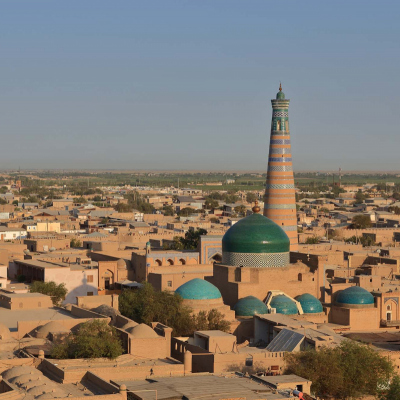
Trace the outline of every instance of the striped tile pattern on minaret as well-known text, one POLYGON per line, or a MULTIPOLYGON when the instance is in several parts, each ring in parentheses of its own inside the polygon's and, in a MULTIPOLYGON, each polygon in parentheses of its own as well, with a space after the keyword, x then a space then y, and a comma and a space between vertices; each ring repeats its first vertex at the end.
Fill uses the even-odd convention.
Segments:
POLYGON ((275 100, 271 100, 273 112, 272 117, 267 178, 266 183, 266 189, 264 199, 264 215, 269 218, 282 227, 288 236, 291 244, 290 251, 298 251, 297 217, 296 212, 295 191, 292 160, 288 110, 290 100, 286 100, 281 85, 275 100))

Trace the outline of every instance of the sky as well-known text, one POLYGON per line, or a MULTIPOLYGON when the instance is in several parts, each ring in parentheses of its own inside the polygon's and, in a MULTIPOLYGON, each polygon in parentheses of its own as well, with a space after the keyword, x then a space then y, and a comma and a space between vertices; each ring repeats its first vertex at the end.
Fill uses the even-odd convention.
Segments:
POLYGON ((277 93, 280 80, 287 98, 291 99, 289 111, 294 169, 298 171, 360 170, 399 171, 400 129, 400 1, 338 0, 333 1, 207 0, 150 0, 134 1, 73 0, 63 1, 2 0, 0 4, 0 169, 91 169, 257 171, 263 172, 267 169, 272 99, 277 93))

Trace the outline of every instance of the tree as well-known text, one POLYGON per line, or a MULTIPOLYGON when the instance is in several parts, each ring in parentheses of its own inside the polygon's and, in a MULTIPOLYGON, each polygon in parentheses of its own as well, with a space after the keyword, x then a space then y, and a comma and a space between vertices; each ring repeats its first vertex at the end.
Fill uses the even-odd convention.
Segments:
POLYGON ((352 219, 352 228, 355 229, 365 229, 371 227, 372 225, 371 221, 369 216, 361 214, 357 215, 355 215, 352 219))
POLYGON ((219 218, 215 217, 211 217, 210 220, 211 223, 219 223, 220 222, 219 218))
POLYGON ((102 201, 102 197, 99 195, 97 195, 93 197, 93 201, 96 202, 100 202, 102 201))
POLYGON ((72 238, 70 241, 70 247, 73 248, 77 248, 81 247, 82 244, 81 241, 75 238, 72 238))
POLYGON ((159 322, 173 328, 173 335, 176 336, 186 335, 192 331, 192 326, 191 309, 187 307, 183 304, 183 299, 177 294, 166 291, 155 291, 152 285, 148 283, 144 283, 143 287, 134 291, 126 290, 121 293, 119 299, 119 309, 121 314, 139 323, 144 323, 149 325, 153 322, 159 322))
POLYGON ((257 199, 258 201, 258 197, 255 193, 249 192, 246 195, 246 201, 249 203, 254 203, 257 199))
POLYGON ((186 233, 184 238, 181 238, 181 241, 185 250, 197 250, 200 239, 200 236, 205 235, 207 235, 207 230, 200 228, 196 228, 198 229, 189 229, 186 233))
POLYGON ((246 207, 244 205, 241 205, 234 207, 235 214, 236 213, 241 216, 245 216, 246 211, 246 207))
POLYGON ((174 213, 174 209, 173 206, 169 205, 165 205, 163 208, 163 214, 166 216, 172 216, 176 213, 174 213))
POLYGON ((53 305, 60 306, 61 303, 65 298, 68 291, 66 288, 65 283, 56 284, 54 281, 46 282, 36 281, 31 284, 30 291, 32 293, 41 293, 50 296, 52 300, 53 305))
POLYGON ((212 198, 209 197, 205 199, 205 209, 214 209, 219 207, 219 202, 216 200, 212 198))
POLYGON ((379 400, 389 400, 400 399, 400 378, 398 375, 394 375, 392 379, 388 388, 380 390, 379 395, 379 400))
POLYGON ((51 354, 53 358, 61 359, 72 358, 101 358, 105 357, 110 359, 114 359, 122 354, 123 350, 121 342, 114 327, 108 325, 106 320, 93 319, 82 324, 78 331, 76 333, 72 333, 64 340, 53 347, 51 354))
POLYGON ((292 373, 303 377, 312 381, 311 391, 321 398, 331 397, 342 400, 353 399, 368 395, 372 396, 376 395, 380 386, 386 383, 394 371, 393 365, 386 357, 382 356, 374 349, 350 340, 345 340, 338 346, 333 348, 327 347, 322 347, 317 351, 311 350, 294 353, 287 353, 285 357, 287 365, 287 369, 285 373, 292 373))
POLYGON ((8 203, 7 202, 5 199, 1 198, 0 199, 0 205, 4 205, 8 203))
POLYGON ((73 201, 74 203, 81 204, 85 204, 87 202, 86 198, 85 198, 81 196, 81 197, 74 198, 73 201))
POLYGON ((330 212, 328 208, 324 207, 323 207, 321 208, 320 208, 319 212, 320 210, 320 212, 325 214, 329 214, 329 212, 330 212))
POLYGON ((178 213, 179 216, 189 216, 196 213, 195 209, 188 207, 184 207, 186 208, 182 208, 178 213))
POLYGON ((191 315, 192 311, 190 308, 183 304, 183 299, 177 294, 166 291, 155 291, 152 285, 144 282, 144 286, 138 290, 132 291, 126 290, 122 292, 119 298, 119 309, 121 314, 139 323, 144 323, 149 325, 153 322, 159 322, 173 328, 173 336, 185 336, 192 335, 195 330, 219 330, 228 331, 230 327, 229 321, 224 320, 224 315, 217 310, 213 309, 207 312, 203 311, 195 315, 191 315))
POLYGON ((320 238, 316 236, 312 236, 314 237, 308 237, 305 242, 305 244, 318 244, 320 240, 320 238))
POLYGON ((119 213, 127 213, 132 211, 133 209, 133 207, 131 205, 122 203, 119 203, 114 206, 114 210, 118 212, 119 213))

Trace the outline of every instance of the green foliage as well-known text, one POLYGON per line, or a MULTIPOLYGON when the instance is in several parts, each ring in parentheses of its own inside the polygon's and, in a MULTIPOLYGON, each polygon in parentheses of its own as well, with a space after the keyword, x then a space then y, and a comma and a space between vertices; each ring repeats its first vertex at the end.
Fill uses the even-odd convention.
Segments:
POLYGON ((136 191, 125 196, 128 200, 128 204, 131 208, 131 210, 134 209, 146 214, 151 214, 153 213, 155 209, 153 205, 145 201, 143 197, 136 191))
POLYGON ((18 206, 18 200, 15 200, 11 203, 14 205, 18 206))
POLYGON ((308 237, 305 242, 305 244, 318 244, 320 240, 320 238, 316 236, 312 236, 314 237, 308 237))
POLYGON ((349 340, 341 342, 340 346, 334 348, 322 347, 317 351, 313 350, 294 353, 286 353, 287 368, 286 373, 292 373, 303 377, 313 382, 311 388, 313 393, 322 398, 331 397, 339 400, 356 399, 360 397, 368 395, 372 396, 377 395, 378 389, 381 385, 385 384, 394 371, 393 366, 389 360, 373 349, 349 340))
POLYGON ((86 198, 85 198, 81 196, 81 197, 74 198, 73 201, 75 203, 79 204, 83 204, 87 203, 87 202, 86 198))
POLYGON ((66 288, 65 283, 56 284, 54 281, 46 282, 36 281, 31 284, 30 291, 32 293, 41 293, 50 296, 54 305, 59 306, 65 298, 68 291, 66 288))
POLYGON ((198 247, 200 236, 208 234, 206 230, 201 228, 198 228, 195 230, 191 228, 185 233, 185 237, 181 237, 175 236, 173 239, 173 244, 167 245, 165 249, 178 250, 196 250, 198 247))
POLYGON ((394 206, 390 207, 389 206, 388 211, 393 213, 397 215, 400 215, 400 207, 396 206, 392 207, 394 206))
POLYGON ((242 217, 244 217, 246 212, 246 207, 244 205, 240 205, 235 207, 234 208, 235 213, 242 217))
POLYGON ((70 247, 73 248, 78 248, 82 246, 82 244, 80 240, 75 238, 72 238, 70 241, 70 247))
POLYGON ((219 207, 219 202, 211 197, 207 197, 205 200, 205 209, 214 209, 219 207))
POLYGON ((183 300, 179 295, 166 291, 155 291, 152 285, 145 282, 143 287, 137 290, 126 290, 122 292, 119 298, 119 311, 125 316, 139 323, 144 323, 149 325, 153 322, 159 322, 173 328, 173 335, 178 336, 187 334, 191 329, 191 320, 190 309, 183 305, 183 300))
POLYGON ((210 220, 211 223, 219 223, 220 222, 219 218, 215 217, 211 217, 210 220))
POLYGON ((388 388, 379 391, 379 400, 389 400, 400 399, 400 378, 398 375, 394 375, 392 379, 388 388))
POLYGON ((355 202, 358 204, 364 202, 364 201, 368 196, 366 194, 359 191, 359 192, 356 193, 355 198, 355 202))
POLYGON ((1 198, 0 199, 0 205, 4 205, 8 203, 7 202, 5 199, 1 198))
POLYGON ((359 215, 355 215, 352 219, 352 228, 355 229, 365 229, 371 227, 372 225, 370 218, 368 215, 364 215, 360 214, 359 215))
POLYGON ((120 203, 119 203, 114 206, 114 210, 118 212, 119 213, 125 213, 132 212, 133 210, 133 206, 128 204, 120 203))
POLYGON ((192 208, 188 207, 184 207, 186 208, 182 208, 177 214, 180 216, 186 217, 192 215, 196 213, 196 210, 192 208))
POLYGON ((373 240, 371 236, 367 235, 368 236, 356 236, 354 235, 344 240, 347 244, 348 243, 362 244, 363 247, 367 247, 376 245, 375 241, 373 240))
POLYGON ((174 210, 173 206, 169 205, 165 205, 162 210, 163 210, 163 214, 166 216, 174 216, 175 213, 174 210))
POLYGON ((21 283, 25 282, 26 280, 26 276, 22 274, 21 275, 17 275, 17 281, 21 283))
POLYGON ((64 340, 53 347, 51 355, 55 359, 100 358, 106 357, 110 359, 114 359, 122 354, 123 350, 121 342, 114 327, 108 325, 106 321, 94 319, 82 324, 76 333, 72 333, 64 340))
POLYGON ((257 199, 258 201, 258 197, 255 193, 249 192, 246 195, 246 201, 249 203, 254 203, 257 199))
POLYGON ((321 207, 319 210, 319 212, 327 214, 329 214, 330 210, 329 209, 325 207, 321 207))
POLYGON ((102 196, 98 195, 97 195, 93 197, 93 201, 96 202, 101 202, 102 200, 102 196))
POLYGON ((119 298, 119 309, 121 314, 139 323, 144 323, 149 325, 153 322, 159 322, 173 328, 173 336, 185 336, 190 335, 197 330, 204 330, 217 329, 225 331, 229 330, 230 326, 229 322, 223 319, 224 317, 218 310, 211 310, 208 312, 201 312, 196 315, 191 315, 192 310, 183 304, 183 300, 179 295, 166 291, 155 291, 152 285, 145 282, 143 287, 136 291, 126 290, 122 292, 119 298))

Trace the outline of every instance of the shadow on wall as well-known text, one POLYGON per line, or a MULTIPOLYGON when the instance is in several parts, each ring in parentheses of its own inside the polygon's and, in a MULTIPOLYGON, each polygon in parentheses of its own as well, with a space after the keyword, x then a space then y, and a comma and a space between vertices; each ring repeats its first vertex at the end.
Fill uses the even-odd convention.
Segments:
POLYGON ((77 296, 88 296, 92 295, 94 296, 98 294, 98 288, 92 283, 88 283, 85 275, 82 280, 80 285, 76 287, 72 290, 68 292, 66 297, 62 304, 66 304, 68 303, 73 304, 77 304, 77 296))

